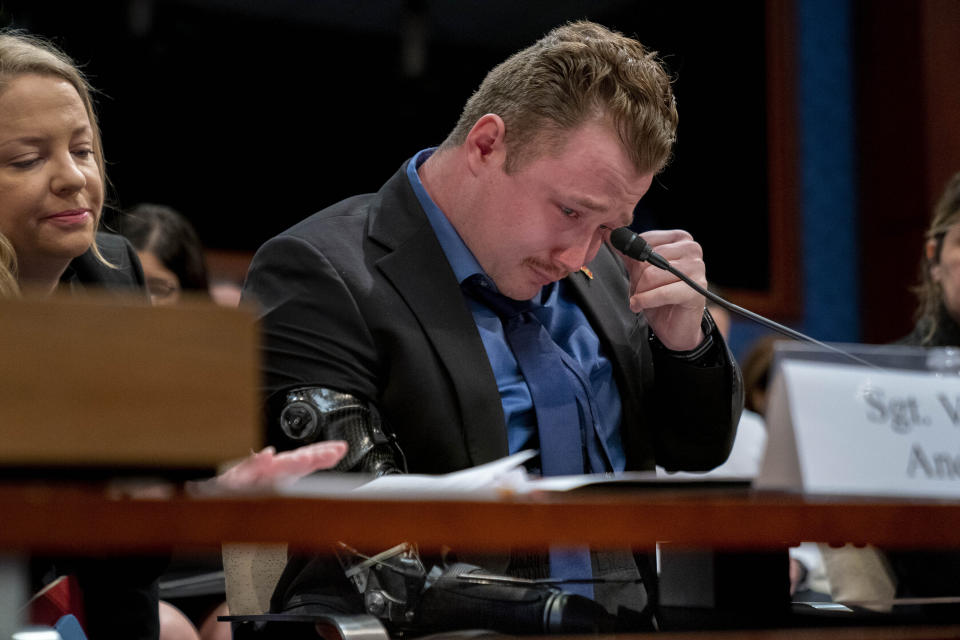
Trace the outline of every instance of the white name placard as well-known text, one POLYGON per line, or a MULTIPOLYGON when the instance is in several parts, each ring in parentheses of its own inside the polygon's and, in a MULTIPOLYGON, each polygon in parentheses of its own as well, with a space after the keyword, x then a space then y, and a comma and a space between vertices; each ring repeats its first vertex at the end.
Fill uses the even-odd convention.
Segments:
POLYGON ((895 370, 876 370, 859 366, 784 360, 770 390, 767 418, 769 433, 768 447, 755 487, 798 490, 811 493, 923 497, 960 497, 960 376, 949 374, 895 370))

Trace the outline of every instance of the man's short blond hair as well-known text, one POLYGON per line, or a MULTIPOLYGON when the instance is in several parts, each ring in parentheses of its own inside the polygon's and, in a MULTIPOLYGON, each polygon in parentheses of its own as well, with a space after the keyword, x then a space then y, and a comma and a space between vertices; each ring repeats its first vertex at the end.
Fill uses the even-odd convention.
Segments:
POLYGON ((466 104, 457 124, 440 148, 449 148, 461 145, 476 122, 489 112, 500 116, 506 125, 507 171, 513 171, 563 138, 566 133, 591 120, 609 118, 635 168, 642 173, 657 173, 667 164, 675 138, 678 118, 670 79, 655 52, 648 51, 641 43, 595 23, 580 21, 556 28, 530 47, 516 53, 492 70, 466 104))

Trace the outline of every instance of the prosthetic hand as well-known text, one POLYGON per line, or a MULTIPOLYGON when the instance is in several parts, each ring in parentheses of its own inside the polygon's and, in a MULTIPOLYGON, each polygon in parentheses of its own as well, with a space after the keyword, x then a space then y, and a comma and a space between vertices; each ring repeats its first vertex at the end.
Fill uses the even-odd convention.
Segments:
POLYGON ((536 581, 493 575, 476 566, 458 562, 434 567, 427 573, 415 548, 405 543, 371 557, 366 556, 340 542, 337 555, 345 574, 361 595, 367 612, 378 618, 393 632, 431 633, 464 629, 485 629, 512 634, 601 633, 615 631, 615 618, 596 602, 536 581))

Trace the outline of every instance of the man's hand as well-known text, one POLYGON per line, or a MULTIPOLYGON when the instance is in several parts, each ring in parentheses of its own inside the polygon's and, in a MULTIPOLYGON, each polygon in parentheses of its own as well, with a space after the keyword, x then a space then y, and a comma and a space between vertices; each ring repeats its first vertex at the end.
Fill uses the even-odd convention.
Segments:
POLYGON ((267 447, 258 453, 254 453, 212 480, 217 486, 232 489, 238 489, 268 486, 278 481, 296 479, 318 470, 332 468, 347 452, 347 442, 339 441, 326 441, 303 446, 293 450, 277 454, 274 447, 267 447))
MULTIPOLYGON (((637 261, 621 255, 630 275, 630 309, 637 313, 643 312, 656 336, 667 348, 678 351, 695 349, 705 339, 700 327, 704 311, 705 298, 671 274, 648 263, 637 261)), ((677 269, 705 288, 707 284, 702 248, 685 230, 654 230, 640 234, 654 251, 666 259, 677 269)))

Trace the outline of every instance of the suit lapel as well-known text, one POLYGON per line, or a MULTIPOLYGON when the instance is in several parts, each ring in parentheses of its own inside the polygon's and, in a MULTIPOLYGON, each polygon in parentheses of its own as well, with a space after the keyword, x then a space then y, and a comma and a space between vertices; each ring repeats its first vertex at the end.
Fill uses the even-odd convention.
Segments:
POLYGON ((458 283, 437 239, 407 179, 404 166, 380 191, 381 199, 377 210, 371 211, 369 233, 371 238, 387 247, 389 251, 376 264, 406 302, 434 348, 440 365, 444 367, 452 382, 460 407, 465 445, 472 463, 479 464, 499 458, 508 453, 504 415, 496 382, 472 315, 466 305, 458 283))

